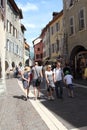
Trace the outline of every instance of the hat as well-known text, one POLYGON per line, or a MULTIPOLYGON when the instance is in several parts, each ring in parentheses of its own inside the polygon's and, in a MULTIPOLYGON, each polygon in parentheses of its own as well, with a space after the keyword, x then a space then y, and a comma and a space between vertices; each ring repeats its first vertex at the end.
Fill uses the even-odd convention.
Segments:
POLYGON ((38 62, 35 62, 35 65, 38 65, 38 62))
POLYGON ((27 66, 23 69, 26 71, 30 71, 30 67, 28 66, 27 66))
POLYGON ((65 75, 67 75, 71 73, 67 70, 66 72, 65 70, 65 75))

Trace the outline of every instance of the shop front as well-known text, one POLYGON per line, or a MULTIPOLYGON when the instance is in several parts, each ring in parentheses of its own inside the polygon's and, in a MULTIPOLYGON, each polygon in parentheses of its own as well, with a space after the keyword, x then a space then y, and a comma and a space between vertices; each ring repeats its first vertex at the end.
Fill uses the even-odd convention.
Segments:
POLYGON ((76 57, 77 57, 77 72, 80 78, 84 79, 85 77, 84 78, 85 69, 87 65, 87 51, 82 51, 78 53, 76 57))

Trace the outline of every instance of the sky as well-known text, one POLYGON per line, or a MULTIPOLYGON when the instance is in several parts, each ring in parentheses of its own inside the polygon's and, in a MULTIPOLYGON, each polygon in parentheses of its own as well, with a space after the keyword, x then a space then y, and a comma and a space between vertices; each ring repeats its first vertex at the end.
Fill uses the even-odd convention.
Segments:
POLYGON ((23 20, 22 18, 21 23, 23 23, 24 27, 25 25, 26 30, 24 35, 26 39, 26 41, 30 46, 31 52, 33 48, 33 44, 32 41, 36 39, 36 38, 40 36, 41 32, 41 31, 49 22, 50 21, 52 20, 52 13, 55 12, 60 12, 63 8, 63 3, 62 1, 64 0, 15 0, 16 3, 18 7, 22 9, 23 16, 23 20))

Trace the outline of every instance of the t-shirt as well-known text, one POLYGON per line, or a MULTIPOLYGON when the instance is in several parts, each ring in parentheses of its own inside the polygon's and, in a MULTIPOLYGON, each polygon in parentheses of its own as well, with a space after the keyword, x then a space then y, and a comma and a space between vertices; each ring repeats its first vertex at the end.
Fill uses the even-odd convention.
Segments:
POLYGON ((63 72, 61 68, 57 69, 59 68, 55 68, 53 71, 53 72, 55 76, 55 80, 57 81, 61 81, 62 80, 62 76, 63 72))
POLYGON ((65 74, 64 81, 65 79, 67 86, 68 84, 72 84, 72 82, 73 76, 69 74, 67 74, 66 76, 65 74))
POLYGON ((45 71, 45 75, 47 76, 49 83, 50 86, 55 87, 53 80, 53 72, 51 71, 45 71))
POLYGON ((37 79, 40 75, 41 68, 39 67, 41 66, 36 66, 32 68, 33 78, 33 79, 37 79))

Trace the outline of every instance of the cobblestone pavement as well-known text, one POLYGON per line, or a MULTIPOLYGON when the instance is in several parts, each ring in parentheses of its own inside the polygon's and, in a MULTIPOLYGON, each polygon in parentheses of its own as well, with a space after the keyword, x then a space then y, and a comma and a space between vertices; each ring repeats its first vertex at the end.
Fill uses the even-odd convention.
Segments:
MULTIPOLYGON (((81 85, 75 85, 74 90, 75 98, 72 99, 67 96, 67 90, 64 86, 64 92, 63 99, 57 99, 54 93, 55 100, 53 101, 48 101, 46 97, 46 93, 45 86, 42 87, 41 92, 41 99, 37 101, 32 100, 32 98, 31 97, 28 101, 24 101, 23 99, 24 93, 19 87, 17 79, 8 79, 6 82, 7 90, 5 95, 1 96, 0 97, 0 130, 64 130, 68 129, 66 130, 87 130, 87 88, 81 85), (46 115, 49 117, 49 122, 46 121, 46 117, 44 120, 43 116, 46 115), (38 106, 43 113, 43 114, 37 112, 37 110, 38 106), (53 123, 56 127, 56 129, 55 128, 53 129, 52 125, 53 123), (64 127, 59 127, 61 126, 60 122, 61 122, 64 127), (36 105, 32 105, 35 104, 36 102, 36 105), (49 125, 47 124, 48 122, 49 124, 49 125), (45 112, 47 111, 48 113, 45 112)), ((33 95, 32 86, 31 88, 32 93, 33 95)))
MULTIPOLYGON (((54 102, 42 101, 42 104, 51 111, 58 120, 69 130, 87 130, 87 115, 86 117, 87 113, 87 86, 85 86, 78 84, 74 84, 74 93, 75 97, 73 99, 68 97, 67 94, 67 90, 65 87, 64 90, 63 99, 57 99, 55 98, 54 102)), ((44 90, 43 93, 45 93, 44 90)))
POLYGON ((20 88, 19 87, 16 79, 8 79, 6 82, 7 89, 6 94, 5 94, 1 96, 0 97, 0 130, 49 130, 49 129, 45 123, 41 118, 39 114, 36 111, 30 102, 31 101, 24 101, 23 98, 24 94, 20 88))

